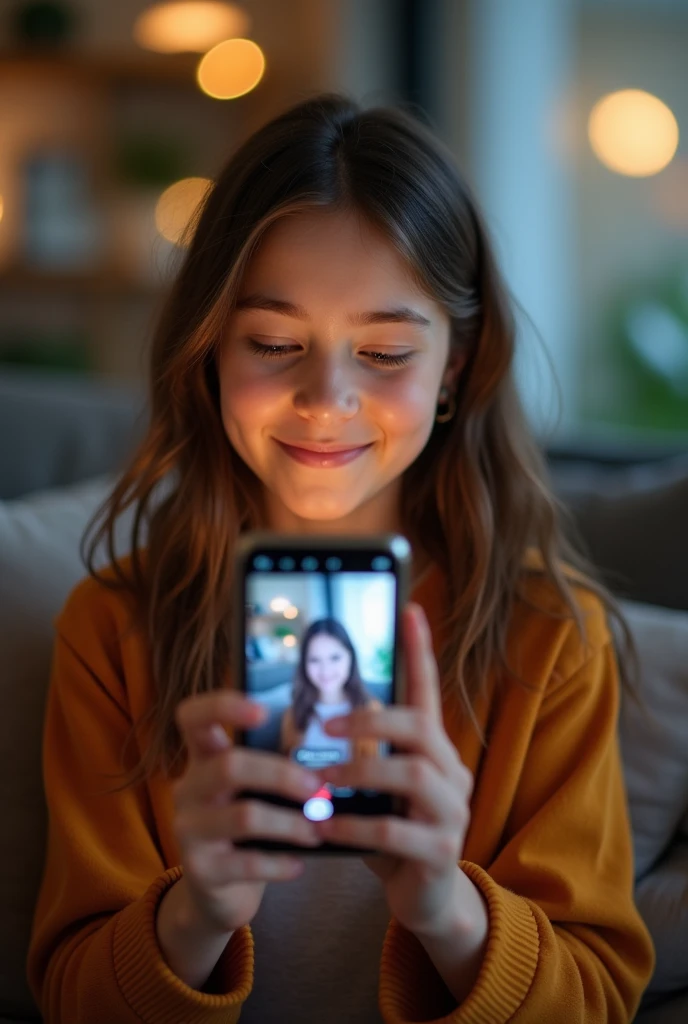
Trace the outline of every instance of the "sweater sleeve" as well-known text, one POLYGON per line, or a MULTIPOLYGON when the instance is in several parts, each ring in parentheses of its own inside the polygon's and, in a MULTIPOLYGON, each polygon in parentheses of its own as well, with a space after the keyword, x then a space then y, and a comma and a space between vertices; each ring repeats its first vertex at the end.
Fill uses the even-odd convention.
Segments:
POLYGON ((423 948, 411 933, 392 920, 385 942, 381 967, 380 1002, 386 1024, 420 1020, 466 1024, 545 1024, 625 1024, 632 1020, 654 967, 654 948, 634 902, 632 844, 617 736, 618 678, 614 651, 608 642, 564 683, 558 682, 544 695, 501 847, 494 861, 485 867, 462 860, 459 866, 481 891, 488 907, 489 931, 486 953, 473 989, 459 1006, 447 1004, 447 994, 423 948))
MULTIPOLYGON (((115 793, 106 792, 122 782, 112 776, 120 770, 120 755, 131 721, 104 654, 102 672, 93 668, 100 661, 91 655, 89 664, 58 627, 44 724, 43 768, 48 814, 48 838, 43 878, 35 910, 26 974, 46 1024, 165 1024, 182 1020, 188 1024, 231 1024, 239 1019, 241 1005, 252 989, 253 945, 249 927, 235 931, 212 975, 214 995, 190 988, 169 969, 157 941, 155 923, 157 908, 165 893, 182 875, 180 866, 165 866, 156 843, 151 807, 143 785, 115 793)), ((89 655, 97 648, 90 634, 89 655)))

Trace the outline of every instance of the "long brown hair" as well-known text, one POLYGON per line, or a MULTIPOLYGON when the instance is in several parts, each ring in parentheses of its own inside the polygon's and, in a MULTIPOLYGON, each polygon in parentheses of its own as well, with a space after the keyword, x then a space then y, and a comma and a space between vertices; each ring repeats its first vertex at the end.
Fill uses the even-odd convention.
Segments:
POLYGON ((318 690, 309 677, 307 669, 308 646, 315 636, 324 635, 334 638, 347 650, 351 658, 349 673, 343 688, 346 698, 354 708, 370 702, 370 696, 366 691, 360 674, 356 652, 348 633, 344 627, 338 620, 331 618, 323 618, 310 623, 302 638, 299 661, 293 682, 293 699, 292 703, 295 726, 300 733, 305 730, 314 711, 318 695, 318 690))
POLYGON ((93 558, 103 542, 115 567, 108 584, 128 589, 150 648, 157 699, 129 736, 147 724, 152 731, 124 779, 126 787, 159 770, 174 772, 185 755, 173 714, 182 698, 225 686, 230 658, 231 587, 235 544, 241 531, 262 525, 261 483, 228 443, 220 415, 216 355, 247 263, 266 230, 281 217, 315 208, 355 209, 380 230, 404 257, 420 285, 447 310, 451 324, 451 345, 467 355, 456 394, 457 413, 450 422, 436 423, 425 449, 403 475, 401 516, 410 537, 423 538, 427 553, 449 572, 448 639, 440 658, 442 686, 458 695, 482 738, 472 705, 490 669, 504 664, 509 617, 524 574, 524 556, 530 546, 540 553, 541 570, 559 593, 564 614, 574 619, 584 635, 582 616, 561 560, 587 572, 586 583, 613 612, 617 607, 562 536, 557 504, 547 485, 543 459, 527 427, 511 374, 515 329, 510 302, 480 212, 449 152, 426 126, 404 111, 388 107, 365 110, 342 96, 323 95, 296 106, 261 128, 238 149, 209 190, 192 231, 188 251, 169 296, 153 340, 150 370, 150 428, 127 469, 88 527, 81 546, 89 571, 97 576, 93 558), (132 559, 119 563, 114 546, 115 522, 133 505, 132 559))

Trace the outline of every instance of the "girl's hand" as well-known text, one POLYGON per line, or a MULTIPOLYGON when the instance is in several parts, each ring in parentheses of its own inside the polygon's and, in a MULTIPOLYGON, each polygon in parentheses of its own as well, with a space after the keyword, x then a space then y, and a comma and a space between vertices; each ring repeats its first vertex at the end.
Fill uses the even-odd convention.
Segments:
POLYGON ((280 755, 233 746, 223 726, 246 729, 262 723, 266 710, 238 694, 224 691, 190 697, 179 703, 175 718, 188 751, 188 762, 184 775, 172 786, 175 810, 174 825, 185 878, 196 909, 209 928, 231 932, 250 921, 258 909, 267 882, 293 879, 299 875, 304 863, 294 856, 235 848, 234 839, 274 839, 314 848, 322 842, 311 823, 298 811, 274 806, 261 800, 236 799, 237 793, 243 790, 269 792, 304 803, 320 786, 319 778, 280 755))
POLYGON ((442 719, 438 669, 432 648, 430 631, 422 607, 410 603, 403 611, 403 636, 409 704, 380 710, 358 709, 343 718, 329 720, 324 727, 329 734, 351 738, 370 737, 391 742, 402 752, 386 757, 369 757, 320 770, 321 780, 355 788, 374 789, 407 798, 408 816, 367 817, 355 815, 337 815, 315 826, 324 840, 380 850, 381 856, 365 857, 365 862, 383 882, 390 911, 403 926, 419 937, 441 933, 460 910, 460 860, 470 816, 469 807, 473 779, 445 732, 442 719))

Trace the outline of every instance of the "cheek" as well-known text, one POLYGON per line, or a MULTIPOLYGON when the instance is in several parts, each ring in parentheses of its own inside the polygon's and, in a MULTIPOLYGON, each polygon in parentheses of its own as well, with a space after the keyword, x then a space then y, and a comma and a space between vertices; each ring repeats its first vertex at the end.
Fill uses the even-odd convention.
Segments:
POLYGON ((233 423, 239 426, 242 432, 249 431, 265 422, 270 412, 278 407, 284 400, 284 388, 279 386, 274 380, 270 380, 235 371, 231 366, 227 365, 223 369, 220 381, 222 414, 225 425, 233 423))
POLYGON ((434 417, 435 409, 434 391, 431 382, 416 378, 405 381, 400 381, 398 387, 390 388, 388 394, 380 398, 380 420, 388 434, 401 435, 425 430, 434 417))

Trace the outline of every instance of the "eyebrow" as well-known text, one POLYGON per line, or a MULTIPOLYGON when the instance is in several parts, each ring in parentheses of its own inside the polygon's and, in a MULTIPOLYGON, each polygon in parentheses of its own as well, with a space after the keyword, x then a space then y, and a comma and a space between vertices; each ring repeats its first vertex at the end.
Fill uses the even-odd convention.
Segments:
MULTIPOLYGON (((431 326, 431 321, 417 311, 405 306, 400 306, 391 309, 358 313, 349 315, 346 320, 353 326, 366 326, 390 323, 405 323, 423 328, 431 326)), ((269 311, 301 320, 309 320, 308 312, 301 306, 287 301, 275 299, 259 293, 254 293, 236 302, 235 310, 262 310, 269 311)))

